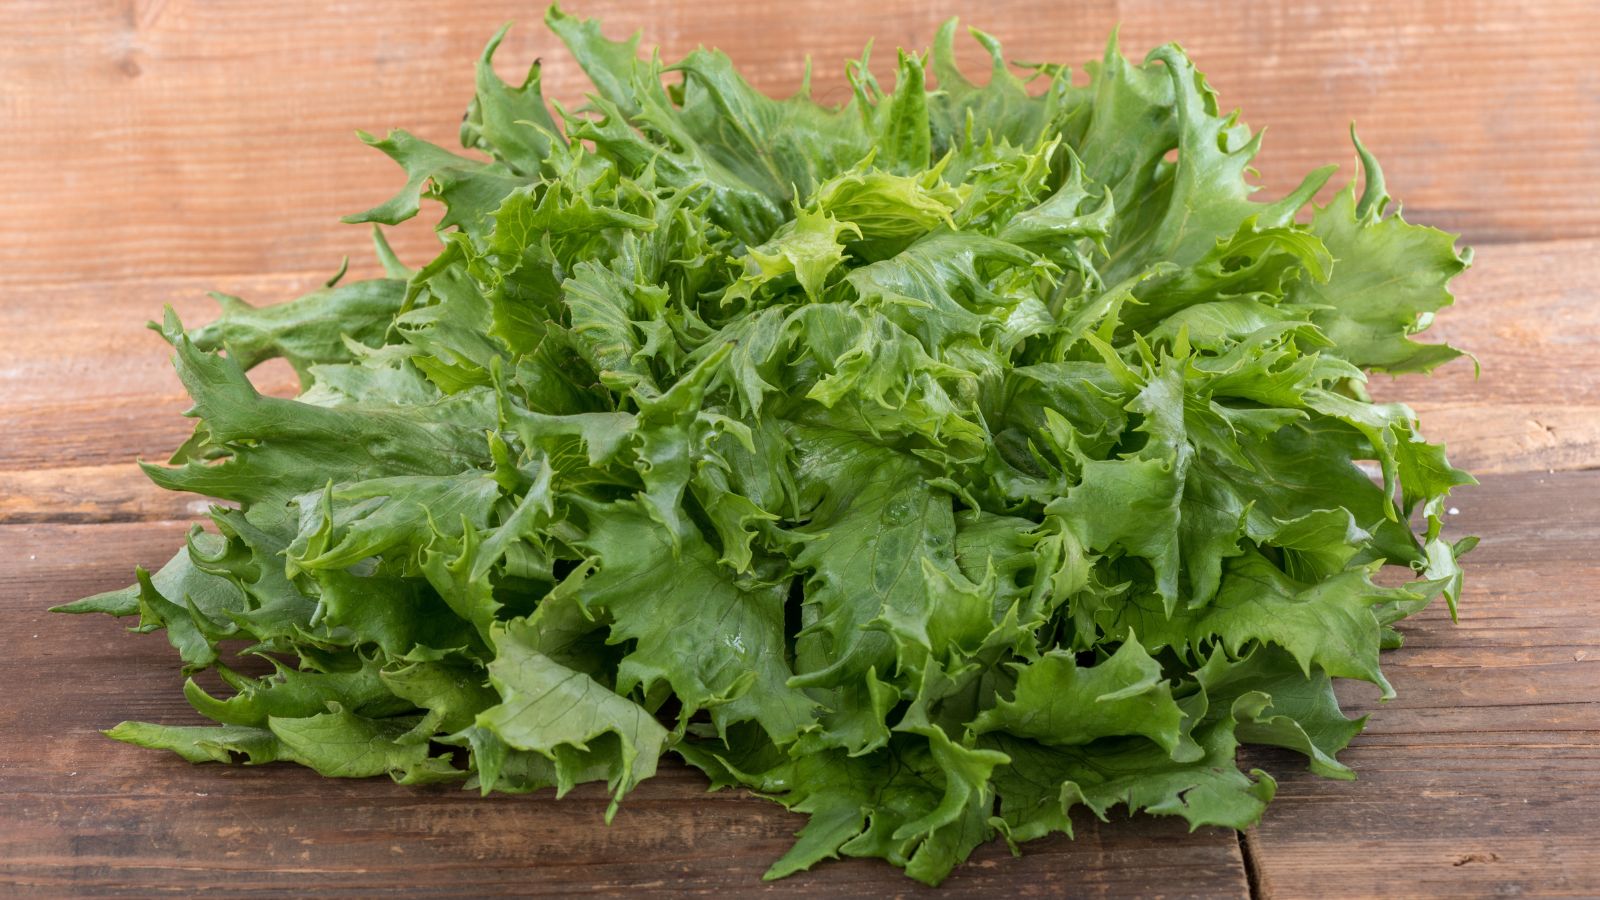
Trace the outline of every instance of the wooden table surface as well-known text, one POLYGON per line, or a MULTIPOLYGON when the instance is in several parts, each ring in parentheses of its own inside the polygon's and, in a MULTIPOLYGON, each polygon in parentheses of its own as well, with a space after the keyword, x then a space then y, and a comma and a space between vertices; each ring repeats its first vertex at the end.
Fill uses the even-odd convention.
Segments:
MULTIPOLYGON (((857 896, 926 892, 876 860, 833 863, 771 886, 757 880, 800 821, 770 803, 734 793, 705 794, 699 775, 676 765, 639 788, 607 829, 596 790, 512 799, 322 778, 293 767, 196 767, 98 735, 123 718, 192 722, 175 661, 162 638, 129 636, 117 621, 47 615, 46 606, 128 583, 134 566, 163 563, 203 504, 147 486, 131 460, 163 457, 189 430, 165 345, 139 326, 169 302, 194 324, 212 315, 207 288, 275 302, 317 284, 349 253, 355 274, 374 273, 363 230, 335 222, 394 190, 397 171, 351 133, 400 126, 447 144, 471 91, 471 61, 499 23, 521 19, 496 61, 507 75, 542 55, 551 94, 576 100, 583 82, 528 2, 131 2, 11 0, 0 6, 0 157, 9 181, 0 227, 0 752, 0 895, 152 894, 215 887, 234 894, 775 893, 857 896)), ((1321 781, 1279 753, 1251 753, 1282 785, 1262 825, 1245 835, 1148 818, 1081 824, 1078 840, 1040 840, 1018 860, 991 844, 949 878, 943 893, 1276 896, 1600 896, 1600 629, 1591 600, 1600 571, 1600 76, 1587 59, 1600 40, 1600 14, 1591 2, 1169 2, 1161 0, 967 4, 966 20, 1002 37, 1014 58, 1089 60, 1118 21, 1130 53, 1179 39, 1229 103, 1271 130, 1258 163, 1270 192, 1324 161, 1349 162, 1346 122, 1356 119, 1412 219, 1461 232, 1478 256, 1434 333, 1478 355, 1483 377, 1461 362, 1433 376, 1377 384, 1380 396, 1413 402, 1428 433, 1484 482, 1457 495, 1450 531, 1484 536, 1470 557, 1459 626, 1436 608, 1405 624, 1407 646, 1386 659, 1399 699, 1383 706, 1359 687, 1343 695, 1371 724, 1345 756, 1359 782, 1321 781)), ((839 61, 876 35, 878 47, 923 46, 946 11, 925 3, 705 0, 695 4, 592 2, 575 9, 678 54, 700 42, 723 47, 769 91, 793 90, 811 53, 820 96, 844 97, 839 61)), ((420 220, 393 236, 404 259, 423 261, 433 238, 420 220)), ((267 369, 268 388, 290 389, 287 368, 267 369)))

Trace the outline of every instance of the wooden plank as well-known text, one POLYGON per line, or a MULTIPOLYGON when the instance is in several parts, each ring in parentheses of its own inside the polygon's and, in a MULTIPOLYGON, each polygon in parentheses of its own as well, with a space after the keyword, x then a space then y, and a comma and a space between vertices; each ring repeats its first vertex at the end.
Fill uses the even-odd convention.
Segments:
MULTIPOLYGON (((7 297, 0 327, 10 337, 0 378, 0 522, 92 523, 0 526, 0 685, 0 881, 13 893, 150 892, 227 885, 237 893, 285 893, 314 879, 331 894, 405 887, 416 893, 749 891, 800 820, 752 797, 700 794, 698 775, 674 766, 639 790, 611 830, 599 825, 596 796, 479 799, 376 782, 329 782, 295 769, 206 769, 107 742, 93 731, 127 716, 183 721, 176 669, 160 638, 123 636, 117 624, 45 615, 46 604, 126 582, 132 563, 160 564, 196 511, 191 499, 152 491, 126 461, 134 453, 159 460, 188 430, 164 346, 137 327, 171 298, 191 323, 209 317, 199 291, 212 287, 271 301, 314 286, 345 252, 369 272, 365 232, 333 221, 397 188, 394 167, 348 134, 400 125, 447 145, 470 90, 470 59, 502 20, 524 18, 501 53, 505 74, 541 54, 553 95, 572 100, 582 87, 575 68, 522 2, 436 3, 398 15, 375 0, 328 5, 24 0, 0 7, 0 108, 9 127, 0 160, 31 178, 0 227, 7 297)), ((1593 83, 1582 66, 1532 61, 1581 59, 1600 34, 1590 3, 1355 3, 1327 6, 1099 0, 1066 8, 1036 1, 968 7, 967 20, 999 35, 1016 58, 1089 59, 1116 20, 1130 52, 1181 39, 1229 105, 1273 130, 1260 161, 1269 194, 1320 162, 1346 159, 1344 121, 1357 119, 1413 219, 1467 232, 1468 241, 1581 240, 1486 248, 1435 332, 1481 355, 1483 380, 1457 364, 1430 380, 1375 384, 1380 399, 1410 399, 1459 463, 1482 474, 1600 467, 1600 387, 1597 355, 1600 134, 1593 83)), ((1409 644, 1388 663, 1401 698, 1380 709, 1362 689, 1341 689, 1353 708, 1375 717, 1346 759, 1364 776, 1354 785, 1310 779, 1285 755, 1250 755, 1280 776, 1282 800, 1247 840, 1262 895, 1600 895, 1599 835, 1587 803, 1600 789, 1599 634, 1581 600, 1595 579, 1597 474, 1495 477, 1459 497, 1451 527, 1484 532, 1458 627, 1434 609, 1407 626, 1409 644)), ((769 91, 794 87, 808 51, 818 62, 818 95, 843 98, 839 62, 867 40, 922 47, 946 9, 897 0, 848 11, 818 0, 754 6, 717 0, 690 7, 655 1, 586 5, 617 35, 639 26, 671 56, 701 42, 725 47, 769 91)), ((953 877, 945 893, 1242 894, 1246 888, 1233 836, 1144 819, 1085 827, 1077 842, 1044 841, 1018 862, 992 844, 953 877)), ((875 862, 836 863, 768 890, 866 896, 914 887, 875 862)), ((395 245, 414 262, 435 246, 424 221, 398 229, 395 245)), ((259 380, 279 394, 293 385, 281 366, 259 380)))
POLYGON ((1600 379, 1593 376, 1600 371, 1600 284, 1600 242, 1586 240, 1480 247, 1473 268, 1457 280, 1457 304, 1441 313, 1423 339, 1448 342, 1476 355, 1483 368, 1479 377, 1469 361, 1454 362, 1426 378, 1373 376, 1372 392, 1377 399, 1408 401, 1420 414, 1425 435, 1448 444, 1453 462, 1475 472, 1557 471, 1600 467, 1600 379))
MULTIPOLYGON (((121 280, 66 279, 16 292, 0 308, 0 326, 9 334, 26 334, 28 338, 9 347, 0 376, 7 388, 0 409, 8 412, 24 404, 70 403, 62 409, 70 416, 83 415, 92 404, 105 398, 138 397, 140 402, 181 403, 182 389, 171 368, 171 351, 161 337, 145 327, 151 320, 160 319, 165 307, 171 305, 186 325, 201 325, 218 317, 218 305, 206 295, 213 290, 239 296, 254 304, 278 303, 315 290, 333 273, 326 271, 190 277, 174 277, 157 272, 145 277, 121 280)), ((380 275, 369 249, 351 264, 351 279, 380 275)), ((270 391, 293 385, 293 374, 283 367, 266 380, 254 375, 258 386, 270 391)))
MULTIPOLYGON (((260 303, 279 303, 317 288, 331 273, 298 273, 212 278, 153 278, 124 281, 72 281, 33 286, 10 296, 0 307, 0 333, 27 337, 10 343, 0 367, 0 482, 14 483, 36 471, 58 467, 116 466, 116 474, 104 483, 118 493, 138 492, 143 477, 131 463, 138 458, 161 463, 192 432, 193 422, 181 416, 190 404, 170 364, 171 350, 160 337, 143 326, 170 304, 187 324, 202 324, 216 318, 218 306, 205 295, 213 288, 260 303)), ((274 360, 254 370, 251 377, 259 390, 278 396, 293 396, 299 382, 287 364, 274 360)), ((0 514, 0 521, 37 521, 41 516, 9 506, 17 502, 52 502, 53 492, 18 492, 6 505, 15 515, 0 514)), ((377 276, 376 265, 365 258, 352 266, 354 277, 377 276)))
MULTIPOLYGON (((172 892, 215 888, 239 895, 302 893, 314 884, 319 896, 524 894, 662 896, 720 893, 866 897, 932 893, 877 860, 831 862, 791 879, 764 886, 759 875, 789 844, 803 818, 745 793, 706 794, 701 774, 672 763, 630 795, 611 828, 603 824, 604 791, 582 786, 561 802, 548 795, 482 798, 455 789, 407 789, 384 780, 336 781, 283 764, 254 769, 188 765, 175 757, 111 742, 97 732, 129 717, 180 724, 201 721, 183 702, 176 659, 161 637, 129 635, 113 620, 49 615, 44 607, 127 582, 133 564, 159 565, 182 538, 185 523, 0 526, 0 611, 0 678, 8 699, 0 708, 0 893, 40 895, 172 892)), ((1103 824, 1083 819, 1075 842, 1058 837, 1030 844, 1020 860, 993 842, 951 876, 941 896, 1242 896, 1247 890, 1236 835, 1216 828, 1186 835, 1181 822, 1144 818, 1103 824)))
POLYGON ((1343 759, 1360 774, 1355 783, 1328 782, 1305 773, 1285 754, 1251 751, 1248 760, 1279 774, 1279 800, 1249 837, 1248 848, 1264 896, 1324 897, 1594 896, 1600 893, 1600 827, 1591 810, 1600 782, 1600 631, 1590 601, 1600 569, 1592 550, 1600 538, 1600 472, 1495 477, 1461 494, 1451 530, 1484 535, 1484 542, 1465 561, 1467 580, 1460 624, 1452 626, 1442 608, 1431 609, 1403 625, 1408 644, 1385 659, 1398 698, 1380 705, 1366 686, 1340 685, 1349 712, 1373 716, 1343 759))
MULTIPOLYGON (((330 782, 284 766, 251 771, 196 766, 107 742, 93 732, 126 717, 198 722, 182 703, 173 657, 158 636, 128 637, 111 621, 49 616, 43 606, 123 582, 132 563, 158 564, 179 539, 184 524, 0 527, 0 552, 16 563, 0 577, 0 640, 14 652, 0 660, 0 678, 22 702, 0 711, 0 800, 14 824, 0 823, 0 883, 44 891, 200 885, 220 871, 242 892, 284 890, 311 873, 333 893, 381 889, 389 857, 405 859, 405 884, 419 891, 575 890, 592 885, 604 892, 754 890, 756 877, 799 821, 766 803, 733 795, 701 795, 698 776, 675 765, 639 790, 611 830, 598 823, 599 796, 581 790, 564 804, 545 797, 477 799, 451 791, 414 791, 380 781, 330 782)), ((1386 659, 1400 698, 1379 708, 1366 690, 1341 687, 1351 711, 1374 716, 1346 758, 1362 780, 1344 784, 1312 778, 1289 755, 1251 752, 1246 759, 1280 778, 1280 800, 1251 836, 1256 870, 1265 896, 1403 894, 1449 896, 1513 892, 1583 895, 1600 891, 1600 828, 1585 807, 1600 781, 1594 746, 1600 735, 1600 631, 1583 602, 1600 566, 1585 555, 1600 535, 1600 472, 1498 477, 1462 494, 1450 530, 1486 538, 1469 562, 1462 623, 1453 627, 1437 607, 1405 625, 1409 645, 1386 659)), ((1046 840, 1016 862, 991 845, 949 882, 954 895, 994 888, 1121 893, 1241 894, 1230 836, 1209 832, 1185 838, 1167 822, 1138 819, 1101 826, 1086 822, 1078 841, 1046 840)), ((860 895, 910 888, 870 862, 852 860, 773 888, 860 895)))
MULTIPOLYGON (((106 359, 92 371, 57 376, 56 382, 62 392, 57 400, 17 401, 0 404, 0 428, 6 436, 0 444, 0 458, 7 469, 30 470, 101 465, 119 466, 129 480, 137 476, 133 463, 140 459, 161 463, 192 433, 194 422, 181 416, 189 404, 169 367, 163 376, 178 393, 117 394, 127 383, 116 378, 115 372, 142 355, 161 357, 159 348, 143 348, 106 359)), ((14 383, 5 378, 0 384, 14 383)))
MULTIPOLYGON (((0 308, 0 333, 34 332, 38 338, 11 346, 0 382, 0 522, 83 522, 190 516, 196 499, 161 494, 131 464, 134 457, 161 462, 188 434, 193 424, 180 414, 188 405, 169 363, 169 347, 139 325, 171 302, 188 323, 203 323, 216 315, 204 291, 214 285, 258 303, 280 302, 321 284, 321 272, 260 276, 154 278, 36 286, 0 308)), ((1600 370, 1600 345, 1586 337, 1600 332, 1600 240, 1485 246, 1475 267, 1458 281, 1458 304, 1441 315, 1429 339, 1448 340, 1476 354, 1483 365, 1481 378, 1466 360, 1449 365, 1430 377, 1374 378, 1373 392, 1379 399, 1408 401, 1419 411, 1426 435, 1447 444, 1455 463, 1482 475, 1521 471, 1559 471, 1600 467, 1600 381, 1580 374, 1600 370)), ((251 373, 259 388, 280 396, 292 395, 298 382, 286 365, 272 362, 251 373)), ((374 273, 366 261, 352 277, 374 273)))
MULTIPOLYGON (((580 74, 525 0, 411 3, 403 15, 379 0, 338 3, 150 2, 19 0, 0 7, 0 107, 8 124, 0 165, 28 177, 27 189, 13 192, 0 232, 6 259, 0 278, 11 283, 133 276, 317 270, 366 251, 364 231, 336 224, 338 215, 370 207, 400 186, 393 165, 352 137, 355 127, 378 132, 397 126, 449 145, 471 91, 472 61, 497 25, 522 19, 502 50, 501 69, 509 74, 543 56, 551 95, 573 101, 585 88, 580 74)), ((1124 46, 1135 55, 1170 39, 1184 43, 1229 104, 1272 131, 1259 164, 1268 191, 1283 191, 1314 165, 1352 160, 1344 131, 1353 118, 1388 167, 1391 185, 1417 219, 1464 232, 1472 242, 1600 236, 1600 119, 1588 70, 1575 64, 1600 37, 1600 19, 1585 0, 1527 4, 1506 0, 1444 4, 1366 0, 1339 4, 1163 2, 1144 0, 930 4, 893 0, 844 8, 827 0, 761 4, 722 0, 693 4, 597 0, 584 6, 617 36, 639 28, 670 57, 701 43, 724 47, 762 89, 783 93, 798 86, 807 55, 815 59, 817 96, 834 101, 846 96, 841 63, 875 37, 882 67, 896 45, 924 48, 939 20, 954 11, 1003 39, 1014 58, 1079 62, 1097 57, 1107 33, 1120 21, 1124 46)), ((433 240, 419 221, 395 237, 410 259, 428 255, 433 240)), ((962 51, 978 73, 981 51, 969 42, 962 51)))
POLYGON ((181 519, 205 515, 211 501, 201 496, 166 491, 151 483, 136 466, 129 464, 54 467, 34 470, 0 471, 0 522, 11 524, 54 522, 77 524, 181 519))

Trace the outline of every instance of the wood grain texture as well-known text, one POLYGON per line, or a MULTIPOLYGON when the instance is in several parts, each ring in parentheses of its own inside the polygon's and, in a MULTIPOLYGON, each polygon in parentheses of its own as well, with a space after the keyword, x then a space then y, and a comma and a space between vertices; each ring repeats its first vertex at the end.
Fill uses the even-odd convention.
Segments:
MULTIPOLYGON (((169 756, 106 742, 96 731, 125 718, 199 723, 182 699, 173 654, 159 635, 129 636, 113 620, 60 617, 42 611, 53 603, 124 583, 133 564, 158 565, 179 539, 185 523, 0 526, 0 615, 0 681, 14 700, 0 708, 0 886, 42 893, 147 892, 212 884, 220 871, 239 894, 283 892, 311 878, 333 895, 404 886, 416 893, 689 893, 757 890, 759 873, 800 822, 769 803, 735 793, 705 795, 699 774, 675 765, 631 795, 614 827, 602 826, 600 793, 582 788, 560 803, 547 796, 481 799, 452 790, 402 788, 381 780, 331 781, 289 766, 245 769, 189 765, 169 756)), ((1380 707, 1365 685, 1340 686, 1350 712, 1373 717, 1345 757, 1361 776, 1354 784, 1315 779, 1293 755, 1252 751, 1245 758, 1280 778, 1280 799, 1248 840, 1262 896, 1594 895, 1600 886, 1600 826, 1585 808, 1600 785, 1600 634, 1587 600, 1600 566, 1588 553, 1600 538, 1600 472, 1501 475, 1461 494, 1449 531, 1481 534, 1458 626, 1436 607, 1405 623, 1408 646, 1385 659, 1399 699, 1380 707)), ((1110 825, 1082 821, 1079 839, 1032 843, 1019 861, 991 844, 946 883, 949 897, 991 891, 1097 895, 1238 896, 1246 891, 1237 840, 1213 829, 1187 836, 1170 821, 1114 818, 1110 825)), ((779 892, 872 896, 916 887, 874 861, 849 861, 764 889, 779 892)))
POLYGON ((1341 758, 1360 774, 1356 783, 1333 783, 1287 767, 1290 755, 1252 751, 1245 758, 1280 774, 1279 798, 1248 841, 1264 897, 1404 896, 1409 897, 1600 896, 1600 825, 1591 808, 1600 786, 1600 631, 1594 615, 1592 586, 1600 576, 1593 550, 1600 541, 1600 472, 1495 477, 1461 493, 1450 528, 1485 538, 1464 563, 1469 574, 1460 624, 1453 626, 1442 608, 1432 608, 1403 625, 1407 645, 1384 659, 1398 699, 1379 705, 1365 685, 1340 685, 1349 713, 1372 715, 1367 729, 1341 758))
MULTIPOLYGON (((471 91, 472 61, 496 26, 521 20, 502 50, 501 71, 512 74, 542 56, 551 95, 575 101, 586 84, 563 48, 539 24, 541 5, 527 0, 272 3, 118 0, 14 0, 0 6, 0 164, 27 182, 9 195, 0 231, 0 280, 16 284, 86 278, 314 271, 365 251, 363 230, 337 224, 337 216, 369 207, 400 186, 396 168, 351 133, 400 127, 449 145, 471 91)), ((940 20, 954 13, 1002 38, 1013 58, 1079 62, 1098 57, 1107 34, 1120 22, 1124 47, 1135 56, 1165 41, 1180 40, 1230 105, 1242 107, 1249 122, 1272 127, 1259 164, 1268 191, 1284 191, 1315 165, 1353 160, 1344 129, 1356 119, 1412 216, 1480 242, 1600 236, 1600 77, 1581 61, 1600 37, 1600 18, 1586 0, 1519 2, 1175 3, 1140 0, 928 4, 914 0, 851 4, 812 0, 777 3, 594 0, 579 7, 618 36, 639 28, 670 57, 702 43, 723 48, 766 90, 785 93, 798 86, 808 54, 816 61, 816 94, 832 101, 845 97, 842 62, 876 37, 885 66, 895 45, 924 48, 940 20)), ((412 260, 428 255, 433 239, 419 221, 396 236, 397 247, 412 260)), ((965 41, 963 51, 978 72, 979 48, 965 41)))
POLYGON ((1423 340, 1449 342, 1475 355, 1481 364, 1481 375, 1467 359, 1453 363, 1424 378, 1373 376, 1372 391, 1376 399, 1406 401, 1418 411, 1425 435, 1448 446, 1454 463, 1475 472, 1555 471, 1600 468, 1600 241, 1586 240, 1481 247, 1473 267, 1456 281, 1457 305, 1442 311, 1423 340))
MULTIPOLYGON (((45 606, 128 582, 133 564, 160 565, 200 510, 195 498, 155 491, 129 460, 164 458, 190 430, 165 344, 139 327, 170 302, 191 325, 211 318, 210 288, 272 303, 316 287, 348 253, 354 277, 375 274, 365 230, 336 222, 399 187, 398 169, 352 134, 401 126, 448 147, 471 91, 471 62, 496 26, 519 19, 497 62, 509 78, 540 56, 552 95, 576 101, 585 84, 530 2, 505 0, 246 4, 238 0, 13 0, 0 6, 0 161, 12 174, 0 246, 0 576, 0 895, 181 893, 224 883, 238 895, 409 893, 413 895, 775 893, 844 896, 927 893, 875 861, 840 862, 768 887, 756 880, 801 821, 769 803, 735 793, 704 795, 699 775, 674 765, 636 791, 611 829, 600 823, 598 794, 480 799, 457 792, 327 780, 293 767, 205 768, 104 740, 96 731, 126 718, 197 722, 182 700, 175 658, 159 636, 129 637, 117 622, 48 615, 45 606)), ((1374 718, 1346 756, 1362 777, 1352 784, 1316 780, 1284 753, 1247 754, 1280 777, 1280 800, 1245 841, 1252 884, 1234 834, 1149 819, 1082 824, 1078 841, 1039 841, 1018 861, 991 844, 952 877, 941 895, 1304 896, 1600 896, 1600 827, 1589 808, 1600 791, 1600 635, 1588 600, 1599 573, 1600 439, 1600 77, 1582 62, 1600 39, 1593 2, 1162 2, 1143 0, 837 4, 604 0, 575 7, 619 36, 638 28, 669 57, 702 43, 722 47, 767 91, 792 91, 810 54, 819 98, 843 100, 842 60, 876 36, 880 75, 893 45, 925 46, 938 22, 952 13, 999 36, 1015 59, 1089 60, 1117 22, 1129 54, 1178 39, 1230 105, 1270 132, 1258 162, 1267 193, 1283 192, 1316 164, 1349 161, 1345 123, 1356 120, 1412 220, 1463 232, 1479 257, 1432 333, 1479 355, 1483 377, 1461 362, 1427 379, 1377 380, 1374 395, 1410 402, 1457 463, 1487 477, 1455 499, 1451 531, 1481 533, 1458 626, 1436 608, 1407 623, 1408 646, 1387 659, 1400 698, 1381 707, 1364 688, 1340 688, 1351 708, 1374 718)), ((394 230, 395 247, 414 264, 438 246, 420 219, 394 230)), ((275 364, 252 374, 263 391, 292 394, 293 374, 275 364)))
POLYGON ((0 523, 21 524, 54 522, 78 524, 181 519, 204 516, 211 502, 208 498, 166 491, 151 483, 135 465, 118 464, 93 466, 64 466, 0 471, 0 523))
MULTIPOLYGON (((46 606, 124 584, 134 565, 159 566, 182 538, 184 523, 0 526, 0 617, 0 679, 8 699, 0 707, 0 895, 144 895, 219 887, 230 895, 368 896, 399 891, 409 896, 555 895, 649 896, 722 893, 854 897, 933 894, 877 860, 833 861, 789 880, 763 886, 760 872, 786 850, 803 818, 742 792, 706 793, 703 775, 674 763, 632 792, 610 828, 604 825, 605 789, 584 785, 559 802, 549 794, 484 798, 452 788, 413 789, 379 779, 338 782, 286 764, 253 769, 188 765, 175 757, 111 742, 97 732, 127 718, 202 724, 184 702, 175 657, 161 635, 129 635, 116 620, 50 615, 46 606)), ((952 875, 938 896, 1240 896, 1247 890, 1235 834, 1214 828, 1187 835, 1181 822, 1142 819, 1104 824, 1082 819, 1075 842, 1059 837, 1031 844, 1020 860, 992 842, 952 875)))

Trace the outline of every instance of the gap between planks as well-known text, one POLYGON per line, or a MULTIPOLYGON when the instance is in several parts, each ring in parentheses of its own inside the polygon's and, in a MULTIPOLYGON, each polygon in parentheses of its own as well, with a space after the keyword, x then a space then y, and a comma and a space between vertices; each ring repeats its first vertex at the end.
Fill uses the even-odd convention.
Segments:
POLYGON ((1241 860, 1251 900, 1270 900, 1271 894, 1265 889, 1257 858, 1258 851, 1254 845, 1253 829, 1236 831, 1241 860))

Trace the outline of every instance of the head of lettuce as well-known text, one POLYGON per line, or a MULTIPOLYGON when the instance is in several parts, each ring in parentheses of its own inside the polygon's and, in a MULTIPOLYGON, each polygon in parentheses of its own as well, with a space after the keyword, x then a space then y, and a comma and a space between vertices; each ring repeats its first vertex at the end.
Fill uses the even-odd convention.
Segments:
POLYGON ((217 669, 230 695, 184 690, 212 727, 119 724, 111 736, 199 761, 295 762, 328 774, 518 792, 604 780, 617 803, 669 753, 704 770, 716 786, 745 786, 811 817, 770 878, 840 855, 881 857, 932 884, 996 833, 1015 846, 1116 806, 1240 829, 1261 816, 1276 783, 1234 762, 1241 742, 1299 750, 1317 774, 1354 777, 1334 756, 1362 726, 1339 712, 1330 679, 1365 679, 1389 695, 1378 652, 1400 641, 1391 624, 1461 586, 1456 557, 1471 546, 1441 536, 1441 499, 1469 478, 1419 435, 1410 409, 1368 401, 1364 373, 1426 371, 1460 353, 1411 340, 1451 298, 1446 283, 1467 265, 1448 234, 1402 222, 1361 144, 1362 181, 1312 205, 1334 168, 1317 169, 1287 196, 1257 201, 1245 175, 1259 143, 1173 44, 1132 65, 1112 44, 1083 87, 1052 63, 1015 75, 991 37, 973 32, 995 61, 982 87, 955 68, 950 23, 927 54, 900 53, 891 91, 861 62, 848 68, 855 99, 840 109, 756 93, 721 53, 698 50, 670 67, 553 8, 547 19, 595 84, 580 110, 544 102, 537 68, 513 87, 482 57, 458 155, 399 132, 369 141, 405 168, 404 189, 351 221, 396 224, 438 200, 442 253, 411 270, 377 241, 387 275, 261 309, 227 297, 218 322, 187 331, 170 312, 161 326, 194 404, 195 433, 166 466, 146 466, 157 484, 225 500, 162 570, 65 609, 139 617, 140 631, 163 629, 187 670, 217 669), (304 392, 293 401, 259 395, 244 371, 277 356, 296 367, 304 392), (276 666, 267 678, 238 675, 218 645, 240 641, 276 666), (1383 565, 1412 572, 1404 587, 1373 583, 1383 565))

